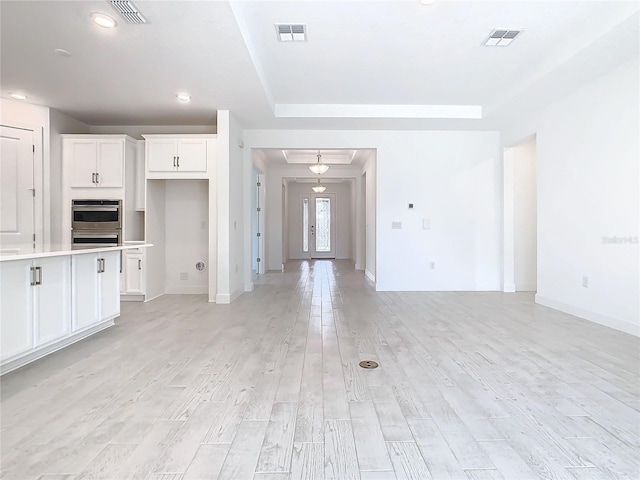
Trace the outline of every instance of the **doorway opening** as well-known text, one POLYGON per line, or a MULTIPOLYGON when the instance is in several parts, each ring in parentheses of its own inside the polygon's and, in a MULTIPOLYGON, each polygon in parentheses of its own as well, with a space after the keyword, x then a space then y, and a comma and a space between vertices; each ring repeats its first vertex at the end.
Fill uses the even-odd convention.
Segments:
POLYGON ((532 136, 511 147, 504 149, 504 190, 505 194, 504 223, 505 238, 504 257, 504 291, 536 292, 537 288, 537 193, 536 170, 537 151, 536 146, 536 137, 532 136))

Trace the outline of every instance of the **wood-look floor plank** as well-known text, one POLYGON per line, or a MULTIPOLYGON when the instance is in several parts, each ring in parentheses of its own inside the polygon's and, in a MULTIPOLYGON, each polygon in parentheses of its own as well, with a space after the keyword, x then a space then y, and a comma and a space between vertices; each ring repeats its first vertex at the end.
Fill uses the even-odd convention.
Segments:
POLYGON ((293 450, 293 441, 295 430, 295 423, 297 407, 296 403, 290 402, 276 402, 273 407, 256 467, 256 472, 290 472, 291 462, 293 450))
POLYGON ((403 480, 428 480, 433 478, 428 469, 423 459, 417 446, 414 442, 387 442, 387 446, 396 477, 403 480))
POLYGON ((324 448, 325 458, 324 469, 325 479, 330 480, 357 480, 359 477, 359 469, 351 422, 348 420, 325 420, 324 448))
POLYGON ((324 480, 324 443, 295 443, 294 446, 291 468, 291 480, 324 480))
POLYGON ((218 480, 236 480, 253 478, 255 472, 255 468, 267 427, 267 422, 257 421, 243 421, 240 426, 231 445, 218 476, 218 480))
POLYGON ((351 402, 349 406, 359 468, 361 470, 381 471, 393 469, 388 454, 384 438, 373 403, 367 402, 351 402))
POLYGON ((201 444, 195 454, 183 476, 183 480, 213 480, 217 479, 225 459, 230 448, 230 445, 224 444, 201 444))

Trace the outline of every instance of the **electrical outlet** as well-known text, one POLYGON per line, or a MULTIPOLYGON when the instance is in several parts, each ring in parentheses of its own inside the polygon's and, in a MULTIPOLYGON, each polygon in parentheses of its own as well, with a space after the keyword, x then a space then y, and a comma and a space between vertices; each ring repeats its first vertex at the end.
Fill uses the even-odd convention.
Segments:
POLYGON ((582 285, 584 288, 588 288, 588 278, 587 276, 583 276, 582 279, 582 285))
POLYGON ((180 280, 188 280, 189 278, 188 272, 181 272, 180 275, 180 280))
POLYGON ((434 270, 436 267, 436 266, 435 262, 430 262, 430 269, 434 270))

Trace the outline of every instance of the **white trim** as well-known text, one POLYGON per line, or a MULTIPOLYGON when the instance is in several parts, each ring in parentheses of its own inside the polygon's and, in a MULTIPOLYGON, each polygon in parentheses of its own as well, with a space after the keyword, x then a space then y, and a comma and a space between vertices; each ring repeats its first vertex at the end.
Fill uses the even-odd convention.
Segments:
POLYGON ((505 284, 502 291, 506 293, 514 293, 516 292, 516 288, 515 284, 509 283, 511 284, 505 284))
POLYGON ((250 282, 246 287, 245 285, 245 292, 250 292, 254 291, 255 287, 255 286, 254 282, 250 282))
POLYGON ((217 294, 215 298, 215 303, 220 304, 230 304, 231 302, 231 298, 230 294, 217 294))
POLYGON ((635 336, 640 337, 640 325, 617 319, 595 312, 594 312, 553 300, 536 294, 535 297, 535 302, 542 305, 576 316, 595 323, 621 331, 635 336))
POLYGON ((367 269, 365 269, 365 273, 366 277, 370 279, 371 281, 375 283, 376 282, 375 275, 372 273, 367 269))

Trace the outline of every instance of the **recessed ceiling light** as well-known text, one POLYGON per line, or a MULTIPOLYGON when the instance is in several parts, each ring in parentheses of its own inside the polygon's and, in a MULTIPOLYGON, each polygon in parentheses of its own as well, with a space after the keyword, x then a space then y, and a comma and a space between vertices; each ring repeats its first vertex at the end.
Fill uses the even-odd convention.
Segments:
POLYGON ((116 21, 111 17, 105 14, 97 12, 91 13, 91 18, 93 22, 102 27, 107 28, 112 28, 116 26, 116 21))
POLYGON ((177 99, 182 102, 190 102, 191 98, 191 97, 189 94, 185 93, 179 93, 177 94, 176 95, 177 99))
POLYGON ((23 94, 17 93, 11 93, 10 95, 13 99, 20 100, 26 100, 27 96, 23 94))
POLYGON ((55 53, 61 56, 66 57, 70 57, 71 55, 72 54, 68 51, 67 50, 58 48, 59 49, 55 49, 54 52, 55 53))

